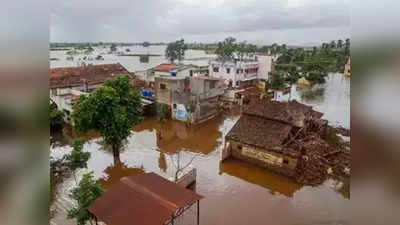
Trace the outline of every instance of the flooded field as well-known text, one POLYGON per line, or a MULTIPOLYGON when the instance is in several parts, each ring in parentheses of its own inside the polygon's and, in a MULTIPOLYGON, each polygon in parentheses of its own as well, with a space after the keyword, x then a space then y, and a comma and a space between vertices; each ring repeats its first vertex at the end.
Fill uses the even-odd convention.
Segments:
MULTIPOLYGON (((151 46, 147 47, 139 46, 127 46, 125 47, 118 47, 118 51, 124 52, 126 54, 149 54, 160 55, 158 56, 153 56, 149 57, 149 62, 140 62, 140 58, 135 56, 119 56, 116 54, 109 54, 110 48, 108 47, 94 47, 94 52, 89 55, 87 55, 82 52, 76 55, 73 55, 74 60, 67 60, 68 55, 67 54, 68 50, 60 51, 50 51, 50 57, 58 60, 50 60, 50 68, 76 66, 81 62, 97 64, 114 63, 120 63, 130 72, 147 70, 162 63, 168 62, 164 55, 166 46, 151 46), (98 55, 102 55, 105 60, 83 60, 84 57, 89 57, 94 58, 98 55), (129 48, 129 52, 125 51, 129 48)), ((202 50, 185 50, 185 59, 182 63, 188 64, 192 64, 200 66, 204 66, 208 65, 208 60, 214 58, 216 55, 207 54, 202 50)))
MULTIPOLYGON (((193 165, 197 170, 197 178, 196 191, 205 197, 200 204, 200 223, 207 225, 218 225, 222 224, 237 225, 250 224, 254 225, 277 224, 299 225, 312 224, 348 224, 349 194, 341 182, 330 180, 319 186, 313 187, 300 185, 287 178, 275 174, 267 170, 236 160, 230 160, 220 163, 220 152, 224 145, 224 137, 239 118, 241 112, 233 112, 229 114, 220 116, 197 126, 186 127, 184 123, 173 121, 158 122, 155 118, 146 118, 143 122, 132 129, 132 134, 126 143, 120 157, 120 161, 115 161, 110 151, 102 146, 101 140, 96 133, 82 134, 77 133, 70 127, 65 127, 62 132, 53 135, 50 153, 52 157, 59 158, 71 150, 69 144, 72 139, 78 137, 84 137, 87 141, 83 149, 92 153, 88 165, 88 169, 78 171, 78 177, 88 171, 94 171, 94 175, 106 189, 122 177, 138 175, 147 172, 154 172, 167 178, 174 176, 175 170, 174 162, 176 154, 180 154, 181 160, 187 162, 194 157, 193 165)), ((326 118, 340 125, 348 127, 350 115, 346 105, 349 101, 349 82, 341 75, 331 75, 321 96, 314 99, 305 99, 301 90, 292 93, 292 97, 311 105, 325 113, 326 118)), ((57 210, 51 222, 58 225, 75 224, 73 220, 66 220, 66 210, 72 203, 68 196, 69 191, 75 186, 75 180, 71 177, 64 180, 58 187, 55 200, 52 207, 57 210)), ((194 207, 177 220, 175 224, 183 224, 187 225, 196 224, 196 209, 194 207)))

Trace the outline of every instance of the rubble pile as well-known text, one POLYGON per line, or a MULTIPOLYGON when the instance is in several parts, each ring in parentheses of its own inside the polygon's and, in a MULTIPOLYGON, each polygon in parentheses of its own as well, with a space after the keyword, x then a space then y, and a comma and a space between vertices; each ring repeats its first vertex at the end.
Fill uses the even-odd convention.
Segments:
POLYGON ((322 121, 310 119, 304 129, 299 132, 295 138, 289 145, 301 153, 298 161, 295 179, 300 183, 314 185, 320 184, 330 177, 338 179, 336 178, 346 177, 350 175, 350 151, 346 148, 344 144, 339 141, 334 142, 330 140, 328 142, 328 137, 332 135, 336 135, 336 130, 330 127, 324 126, 322 121), (327 137, 326 133, 335 132, 327 137), (330 128, 329 132, 325 130, 330 128))

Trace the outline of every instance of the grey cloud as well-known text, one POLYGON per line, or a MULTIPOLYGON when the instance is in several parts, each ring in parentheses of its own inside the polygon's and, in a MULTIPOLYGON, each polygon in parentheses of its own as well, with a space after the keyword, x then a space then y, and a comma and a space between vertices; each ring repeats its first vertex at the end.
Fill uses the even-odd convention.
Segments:
POLYGON ((195 37, 208 42, 219 41, 212 38, 230 34, 241 37, 245 34, 249 36, 243 39, 260 43, 267 40, 284 41, 292 39, 281 35, 290 33, 303 38, 302 40, 294 40, 300 43, 319 41, 326 38, 324 34, 318 34, 314 33, 314 37, 303 34, 312 30, 321 30, 328 29, 332 40, 344 36, 349 36, 349 31, 346 27, 350 27, 349 3, 345 0, 336 1, 332 0, 321 1, 299 0, 298 7, 288 7, 287 1, 269 0, 233 0, 229 1, 207 0, 198 2, 179 0, 158 0, 134 1, 130 0, 108 1, 104 0, 90 1, 68 0, 70 1, 55 0, 52 5, 51 14, 51 41, 58 41, 170 41, 184 36, 191 41, 196 41, 195 37))

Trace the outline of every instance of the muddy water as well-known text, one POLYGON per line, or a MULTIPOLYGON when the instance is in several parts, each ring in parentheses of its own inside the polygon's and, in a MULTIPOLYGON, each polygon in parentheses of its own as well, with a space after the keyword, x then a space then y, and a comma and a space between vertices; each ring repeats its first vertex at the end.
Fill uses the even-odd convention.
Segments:
MULTIPOLYGON (((342 183, 330 180, 317 187, 303 186, 283 177, 261 168, 236 160, 228 160, 223 163, 219 162, 220 151, 224 145, 223 138, 239 118, 239 112, 232 113, 215 118, 200 125, 188 127, 184 124, 176 121, 167 121, 160 123, 154 118, 148 118, 133 128, 132 134, 125 145, 120 157, 120 161, 115 162, 110 151, 102 146, 101 140, 96 133, 86 134, 80 134, 69 128, 54 136, 50 154, 56 159, 71 150, 69 144, 71 139, 78 136, 84 136, 87 141, 83 149, 92 153, 88 164, 88 169, 78 171, 78 177, 90 170, 106 189, 125 176, 133 176, 147 172, 154 172, 167 178, 174 175, 177 154, 180 154, 181 162, 186 163, 194 157, 193 166, 197 168, 198 172, 196 191, 205 197, 200 203, 200 224, 213 225, 226 224, 239 225, 250 224, 254 225, 275 224, 347 224, 349 199, 340 189, 342 183)), ((59 185, 53 207, 58 210, 51 223, 60 225, 76 223, 66 219, 66 210, 72 203, 68 196, 68 192, 76 185, 72 176, 59 185)), ((196 209, 194 207, 176 221, 176 224, 196 224, 196 209)))

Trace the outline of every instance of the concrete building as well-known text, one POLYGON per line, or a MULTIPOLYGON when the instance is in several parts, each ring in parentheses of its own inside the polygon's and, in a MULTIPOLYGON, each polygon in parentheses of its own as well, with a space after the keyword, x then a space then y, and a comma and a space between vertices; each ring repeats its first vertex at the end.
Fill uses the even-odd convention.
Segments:
POLYGON ((120 75, 131 75, 120 63, 116 64, 87 65, 78 67, 68 67, 54 68, 50 69, 50 98, 57 106, 61 110, 66 111, 67 117, 72 111, 72 106, 80 94, 86 94, 91 92, 103 84, 106 79, 110 79, 120 75))
POLYGON ((327 126, 327 121, 320 119, 323 114, 319 112, 312 110, 312 107, 307 106, 296 101, 286 102, 278 102, 266 100, 258 100, 251 103, 244 111, 241 117, 238 121, 225 137, 225 145, 224 149, 221 153, 221 160, 225 160, 229 156, 267 168, 277 173, 291 177, 295 175, 298 159, 302 156, 302 152, 284 145, 295 136, 299 130, 306 126, 307 119, 313 118, 320 122, 322 127, 327 126))
POLYGON ((190 77, 194 75, 194 72, 198 70, 198 67, 194 65, 180 65, 172 63, 163 63, 150 70, 139 72, 141 79, 143 79, 147 82, 148 82, 150 87, 154 86, 155 78, 158 77, 172 77, 170 76, 181 78, 190 77))
POLYGON ((258 75, 258 79, 262 81, 269 81, 270 79, 271 74, 273 65, 274 57, 272 56, 261 53, 255 53, 254 56, 255 60, 259 63, 258 75))
POLYGON ((259 63, 254 60, 244 60, 242 61, 227 62, 215 61, 211 61, 209 65, 209 76, 216 78, 223 79, 228 86, 234 88, 242 88, 250 86, 254 84, 258 81, 258 77, 259 63))
POLYGON ((180 77, 169 77, 155 77, 155 88, 156 102, 159 104, 166 104, 172 119, 180 120, 185 122, 188 121, 195 124, 200 123, 215 116, 219 113, 220 104, 219 97, 223 94, 222 81, 219 79, 205 76, 189 77, 184 78, 180 77))

